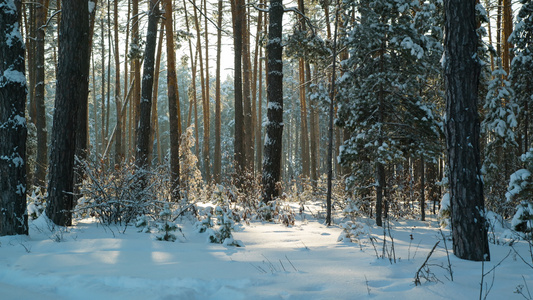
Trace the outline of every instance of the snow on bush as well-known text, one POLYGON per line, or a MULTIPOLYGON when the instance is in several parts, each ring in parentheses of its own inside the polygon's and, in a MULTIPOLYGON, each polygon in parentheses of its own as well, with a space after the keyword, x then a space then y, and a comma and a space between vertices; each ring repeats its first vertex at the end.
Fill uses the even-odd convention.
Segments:
POLYGON ((441 207, 439 211, 439 218, 441 227, 446 228, 450 225, 451 210, 450 201, 450 195, 449 193, 445 193, 442 198, 441 203, 441 207))

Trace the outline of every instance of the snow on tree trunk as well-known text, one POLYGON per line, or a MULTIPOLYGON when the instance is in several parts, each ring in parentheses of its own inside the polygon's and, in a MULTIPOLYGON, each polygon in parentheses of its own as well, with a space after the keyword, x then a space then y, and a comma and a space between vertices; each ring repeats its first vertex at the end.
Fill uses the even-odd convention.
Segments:
POLYGON ((146 46, 144 56, 144 60, 143 75, 141 91, 141 99, 139 108, 139 123, 137 131, 136 156, 135 161, 136 166, 139 170, 148 168, 149 163, 148 158, 151 147, 150 142, 150 128, 151 120, 152 94, 154 78, 154 72, 155 56, 157 37, 157 27, 159 16, 158 4, 154 0, 150 0, 150 8, 146 40, 146 46))
POLYGON ((0 197, 0 236, 20 234, 28 234, 28 229, 26 209, 26 173, 25 158, 27 129, 24 115, 27 90, 25 74, 24 53, 24 45, 18 21, 21 4, 21 1, 3 0, 0 3, 0 141, 0 197))
POLYGON ((90 54, 89 43, 89 17, 88 2, 84 0, 63 1, 59 40, 58 68, 55 105, 52 133, 48 193, 48 205, 46 209, 46 214, 56 225, 67 226, 72 225, 72 210, 74 206, 73 190, 74 182, 74 158, 76 147, 76 125, 78 121, 78 112, 80 104, 87 101, 88 93, 88 81, 90 54))
POLYGON ((268 59, 268 72, 267 77, 268 85, 267 89, 268 107, 267 113, 268 121, 266 128, 266 133, 264 149, 263 174, 263 202, 267 203, 279 195, 279 191, 276 187, 276 183, 280 181, 281 169, 282 143, 283 121, 283 84, 282 39, 282 21, 284 9, 281 0, 271 0, 269 11, 269 40, 267 45, 268 59))
POLYGON ((480 125, 477 109, 477 98, 480 70, 481 66, 477 56, 478 38, 476 32, 475 1, 450 0, 445 2, 445 12, 446 16, 445 27, 445 56, 443 61, 446 89, 446 116, 445 127, 448 155, 451 204, 451 220, 454 254, 459 258, 478 261, 490 260, 484 211, 483 183, 481 173, 479 141, 480 125))

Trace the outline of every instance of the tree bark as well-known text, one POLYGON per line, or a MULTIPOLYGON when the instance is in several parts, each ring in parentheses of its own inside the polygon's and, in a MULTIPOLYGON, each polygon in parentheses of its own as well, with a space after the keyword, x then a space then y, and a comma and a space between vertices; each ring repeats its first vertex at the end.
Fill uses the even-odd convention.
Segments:
POLYGON ((119 39, 118 16, 118 1, 114 1, 114 17, 113 21, 114 25, 114 42, 115 64, 115 96, 116 113, 117 115, 116 120, 115 143, 115 164, 120 165, 124 160, 125 155, 124 152, 124 147, 122 143, 122 131, 123 125, 121 114, 122 109, 121 88, 120 64, 119 45, 119 39))
MULTIPOLYGON (((155 0, 150 0, 150 9, 148 15, 148 25, 146 37, 146 45, 144 53, 144 57, 143 76, 141 92, 141 99, 138 113, 139 117, 139 124, 137 130, 137 134, 136 153, 135 164, 138 170, 147 170, 149 166, 148 158, 151 150, 150 139, 152 96, 154 77, 154 72, 155 56, 157 40, 157 27, 159 16, 158 2, 155 0)), ((145 184, 145 177, 141 176, 141 185, 145 184)))
POLYGON ((172 4, 172 0, 165 0, 165 21, 166 41, 167 63, 167 89, 169 116, 170 136, 170 163, 171 185, 171 195, 172 201, 178 201, 180 197, 179 190, 180 183, 179 180, 180 169, 179 152, 181 129, 181 123, 179 111, 179 94, 176 71, 176 61, 174 47, 172 4))
POLYGON ((71 0, 63 2, 62 15, 60 26, 59 47, 58 68, 55 105, 52 134, 52 145, 50 157, 50 167, 48 191, 48 204, 46 210, 46 214, 51 221, 57 225, 64 226, 72 225, 72 210, 74 206, 73 196, 74 158, 76 147, 76 127, 79 108, 81 104, 87 101, 90 54, 89 43, 89 16, 87 0, 71 0))
MULTIPOLYGON (((165 21, 163 21, 160 26, 160 34, 158 38, 157 47, 155 58, 155 65, 153 86, 152 93, 151 118, 150 136, 149 145, 150 149, 148 162, 153 162, 153 156, 154 150, 158 150, 157 151, 158 162, 161 163, 160 139, 159 132, 157 132, 159 122, 158 121, 158 101, 159 83, 161 60, 163 40, 164 37, 163 32, 165 32, 165 21), (154 141, 157 144, 154 148, 154 141)), ((168 63, 168 56, 167 61, 168 63)))
POLYGON ((221 161, 222 157, 221 150, 221 83, 221 48, 222 24, 223 4, 223 0, 218 0, 218 10, 217 25, 218 29, 217 34, 217 43, 216 66, 215 96, 215 132, 214 165, 214 179, 217 184, 221 183, 221 161))
MULTIPOLYGON (((253 173, 254 159, 254 151, 253 130, 251 98, 251 70, 252 72, 250 54, 250 33, 248 29, 248 18, 246 13, 247 9, 242 9, 242 23, 242 70, 243 116, 244 116, 243 121, 244 126, 243 130, 245 155, 245 164, 246 170, 253 173)), ((245 5, 244 0, 242 5, 245 5)))
POLYGON ((481 67, 477 57, 478 37, 476 33, 475 6, 475 1, 450 0, 445 2, 445 12, 446 16, 445 27, 445 52, 444 69, 446 92, 446 114, 445 129, 447 144, 451 206, 451 220, 454 254, 458 257, 463 259, 479 261, 490 260, 484 211, 483 185, 481 172, 479 142, 480 127, 477 109, 477 97, 480 71, 481 67))
POLYGON ((34 180, 34 184, 39 187, 44 187, 46 184, 46 173, 48 165, 48 140, 46 114, 45 99, 45 28, 44 26, 46 22, 48 9, 48 4, 49 0, 39 0, 36 4, 35 22, 36 26, 35 31, 35 56, 34 60, 35 66, 35 83, 34 90, 36 113, 37 141, 37 149, 36 168, 34 180))
MULTIPOLYGON (((132 109, 132 115, 130 115, 131 120, 132 118, 133 125, 131 129, 132 131, 130 137, 132 140, 130 144, 131 148, 130 149, 131 153, 135 153, 135 146, 137 139, 137 131, 139 123, 139 109, 141 98, 141 64, 139 56, 135 56, 132 61, 133 65, 134 87, 133 92, 133 96, 131 105, 132 109)), ((136 45, 140 47, 139 27, 138 8, 138 0, 132 0, 132 44, 136 45)))
POLYGON ((268 101, 268 112, 267 110, 268 123, 266 129, 266 134, 264 150, 263 175, 263 191, 262 202, 267 203, 279 196, 280 192, 276 186, 280 179, 281 173, 282 138, 283 130, 283 71, 282 50, 282 24, 284 9, 282 4, 282 0, 271 0, 269 11, 269 40, 267 45, 268 57, 268 71, 267 75, 268 81, 267 93, 268 101))
POLYGON ((234 101, 235 111, 234 147, 235 172, 238 176, 242 175, 246 165, 246 158, 244 134, 245 134, 244 125, 243 94, 242 63, 243 40, 242 42, 243 32, 244 4, 244 0, 231 0, 232 10, 232 16, 234 33, 234 91, 235 97, 234 101))
POLYGON ((208 37, 207 6, 207 2, 208 1, 204 0, 204 25, 205 47, 205 85, 203 106, 204 128, 203 155, 205 172, 205 179, 207 183, 211 181, 210 137, 210 87, 209 64, 209 51, 208 37))
POLYGON ((26 143, 27 131, 25 115, 25 109, 27 90, 25 74, 24 43, 20 30, 19 20, 21 5, 21 1, 1 0, 0 7, 3 7, 0 12, 0 121, 0 165, 0 236, 23 234, 28 234, 28 217, 26 211, 26 143))

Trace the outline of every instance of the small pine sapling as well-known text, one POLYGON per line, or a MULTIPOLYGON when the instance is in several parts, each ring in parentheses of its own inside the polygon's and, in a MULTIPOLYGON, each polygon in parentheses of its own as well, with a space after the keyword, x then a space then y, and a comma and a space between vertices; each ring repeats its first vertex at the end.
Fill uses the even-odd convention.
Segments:
POLYGON ((156 237, 157 240, 164 241, 169 241, 174 242, 177 238, 173 232, 180 230, 178 226, 173 222, 171 220, 172 214, 167 204, 164 209, 159 214, 161 220, 157 224, 157 228, 159 233, 156 237))

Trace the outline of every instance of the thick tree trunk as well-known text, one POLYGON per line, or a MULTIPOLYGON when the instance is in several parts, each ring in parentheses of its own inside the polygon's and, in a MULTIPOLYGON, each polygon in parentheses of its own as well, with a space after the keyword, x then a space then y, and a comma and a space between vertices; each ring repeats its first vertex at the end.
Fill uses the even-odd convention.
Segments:
MULTIPOLYGON (((139 124, 137 130, 137 138, 135 164, 140 171, 148 169, 149 165, 148 159, 151 150, 150 139, 152 96, 154 77, 155 56, 157 40, 157 27, 159 16, 158 2, 155 0, 150 0, 150 9, 148 17, 148 25, 146 39, 146 45, 144 55, 143 80, 142 79, 141 99, 138 113, 139 117, 139 124)), ((142 179, 141 185, 145 184, 143 175, 141 181, 142 179)))
POLYGON ((48 191, 48 204, 46 210, 46 214, 53 223, 62 226, 68 226, 72 224, 72 210, 74 206, 73 195, 74 159, 76 148, 76 128, 79 106, 88 100, 88 82, 90 55, 89 42, 89 16, 87 0, 70 0, 64 2, 62 8, 62 17, 60 25, 58 71, 57 77, 55 106, 52 133, 52 145, 50 157, 50 167, 48 191))
POLYGON ((271 0, 269 11, 269 40, 267 45, 268 57, 268 71, 267 75, 268 81, 267 93, 268 101, 268 112, 267 110, 268 124, 266 130, 265 146, 264 151, 265 158, 263 164, 263 194, 262 201, 267 203, 279 196, 280 191, 276 186, 280 179, 281 173, 282 138, 283 130, 283 84, 282 37, 282 24, 284 9, 282 4, 282 0, 271 0))
POLYGON ((476 33, 475 6, 475 1, 450 0, 445 2, 446 21, 445 26, 445 53, 444 70, 446 90, 446 114, 445 131, 447 141, 451 203, 451 220, 454 254, 459 258, 478 261, 490 259, 484 211, 483 185, 481 173, 479 142, 480 127, 477 109, 477 97, 480 71, 481 67, 477 57, 478 37, 476 33))
POLYGON ((27 90, 25 74, 24 43, 20 30, 19 20, 21 5, 21 0, 0 0, 0 7, 4 7, 0 10, 0 87, 0 140, 3 140, 0 144, 0 236, 22 234, 28 234, 28 217, 26 211, 26 142, 27 130, 25 116, 25 109, 27 90))
POLYGON ((181 123, 179 111, 179 94, 176 71, 176 60, 174 48, 172 8, 172 0, 165 0, 165 21, 167 60, 167 89, 169 116, 170 136, 170 163, 171 185, 171 193, 172 201, 178 201, 180 196, 179 191, 180 184, 179 179, 180 170, 179 151, 181 130, 180 125, 181 123))

